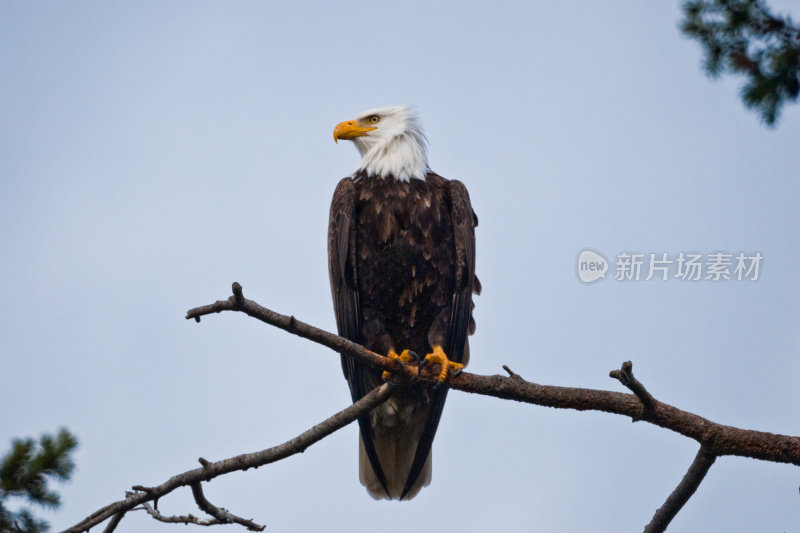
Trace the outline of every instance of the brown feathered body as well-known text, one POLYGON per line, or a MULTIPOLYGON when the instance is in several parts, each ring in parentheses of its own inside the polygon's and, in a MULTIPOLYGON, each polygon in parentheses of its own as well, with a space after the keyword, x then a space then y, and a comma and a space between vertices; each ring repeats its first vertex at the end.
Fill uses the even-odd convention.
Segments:
MULTIPOLYGON (((338 183, 331 207, 328 244, 331 285, 339 333, 377 353, 410 349, 423 357, 437 345, 442 347, 450 360, 466 364, 469 356, 467 337, 475 328, 472 312, 472 294, 480 291, 480 285, 474 274, 474 227, 478 224, 462 182, 447 180, 430 171, 421 179, 397 180, 390 176, 374 176, 362 170, 338 183)), ((391 399, 360 419, 360 479, 374 498, 409 499, 431 480, 431 448, 448 389, 417 384, 400 387, 391 399)), ((354 402, 381 383, 381 372, 343 355, 342 364, 354 402)))

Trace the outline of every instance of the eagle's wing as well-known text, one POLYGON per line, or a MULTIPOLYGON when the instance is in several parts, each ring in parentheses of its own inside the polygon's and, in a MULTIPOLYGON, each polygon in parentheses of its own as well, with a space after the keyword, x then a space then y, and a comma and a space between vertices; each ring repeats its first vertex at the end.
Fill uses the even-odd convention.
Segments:
MULTIPOLYGON (((330 283, 337 326, 339 334, 355 342, 360 342, 357 284, 357 275, 354 258, 355 250, 355 194, 353 180, 345 177, 337 186, 331 203, 328 233, 328 258, 330 283)), ((350 375, 343 355, 342 360, 345 376, 348 380, 350 375)))
POLYGON ((455 279, 451 320, 445 352, 452 361, 467 364, 468 353, 465 349, 467 336, 473 333, 475 326, 472 316, 472 292, 480 293, 480 285, 475 276, 475 236, 474 229, 477 225, 477 219, 472 208, 467 190, 463 183, 455 179, 447 183, 450 194, 452 223, 454 234, 455 256, 455 279))
MULTIPOLYGON (((474 229, 477 225, 477 218, 472 209, 467 189, 461 181, 449 180, 446 185, 450 200, 450 210, 455 249, 453 270, 454 280, 454 288, 448 334, 443 349, 451 361, 466 364, 468 357, 467 336, 474 332, 475 324, 472 318, 472 292, 480 293, 480 284, 475 275, 475 236, 474 229)), ((422 433, 401 499, 412 489, 427 460, 446 400, 447 388, 433 390, 429 415, 422 433)))
MULTIPOLYGON (((338 331, 339 335, 359 344, 363 342, 360 332, 360 321, 355 242, 356 230, 355 187, 352 178, 343 178, 335 190, 330 210, 328 237, 328 258, 330 282, 338 331)), ((362 398, 369 390, 367 374, 369 370, 365 365, 348 356, 341 355, 342 370, 349 384, 353 403, 362 398)), ((387 493, 385 476, 378 459, 368 413, 358 418, 361 435, 365 450, 374 471, 387 493)))

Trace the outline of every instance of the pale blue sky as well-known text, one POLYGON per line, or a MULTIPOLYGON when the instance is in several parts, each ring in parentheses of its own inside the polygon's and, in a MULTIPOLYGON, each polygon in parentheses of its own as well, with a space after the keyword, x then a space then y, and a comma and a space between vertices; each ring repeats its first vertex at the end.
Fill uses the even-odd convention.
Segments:
MULTIPOLYGON (((371 107, 408 103, 417 106, 430 140, 430 166, 444 176, 465 181, 479 217, 477 270, 485 292, 477 299, 470 371, 501 374, 503 364, 539 383, 623 390, 606 375, 626 359, 656 398, 728 425, 798 435, 800 210, 800 110, 788 106, 777 129, 765 130, 737 99, 738 80, 710 81, 700 72, 700 47, 679 34, 680 3, 588 2, 336 2, 5 2, 0 3, 0 376, 0 450, 13 438, 69 427, 81 440, 74 480, 62 487, 63 509, 46 515, 57 532, 140 484, 156 484, 195 465, 199 455, 213 460, 278 444, 346 406, 349 396, 337 355, 239 314, 222 314, 196 323, 183 320, 186 309, 228 296, 233 280, 261 304, 333 331, 325 252, 328 207, 335 184, 358 164, 354 147, 331 142, 333 125, 371 107), (764 262, 757 282, 578 282, 574 259, 584 247, 604 252, 762 252, 764 262)), ((697 443, 658 428, 611 415, 552 410, 452 392, 434 446, 433 483, 410 503, 374 502, 357 481, 357 428, 350 426, 288 461, 217 480, 205 489, 210 500, 278 531, 483 531, 604 532, 639 531, 686 471, 697 443)), ((798 468, 723 456, 669 531, 800 531, 798 468)), ((197 513, 187 490, 161 500, 159 509, 168 514, 197 513)), ((117 531, 176 531, 134 512, 117 531)), ((797 0, 769 3, 800 18, 797 0)))

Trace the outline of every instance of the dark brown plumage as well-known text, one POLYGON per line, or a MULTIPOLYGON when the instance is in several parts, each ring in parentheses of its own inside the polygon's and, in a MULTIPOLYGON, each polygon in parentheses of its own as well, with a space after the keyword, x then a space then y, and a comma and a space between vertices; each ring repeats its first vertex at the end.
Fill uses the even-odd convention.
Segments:
MULTIPOLYGON (((331 207, 328 239, 329 273, 338 329, 340 334, 380 354, 409 349, 423 356, 440 345, 451 361, 467 364, 469 354, 467 337, 475 328, 472 312, 472 294, 481 290, 474 273, 475 259, 474 228, 477 224, 466 189, 461 182, 447 180, 428 170, 423 177, 398 180, 391 176, 377 176, 362 168, 350 178, 343 179, 336 188, 331 207)), ((362 451, 361 480, 375 498, 401 499, 413 497, 430 479, 430 452, 448 390, 417 384, 399 390, 390 401, 359 419, 362 451)), ((342 365, 354 402, 382 382, 380 372, 343 355, 342 365)))

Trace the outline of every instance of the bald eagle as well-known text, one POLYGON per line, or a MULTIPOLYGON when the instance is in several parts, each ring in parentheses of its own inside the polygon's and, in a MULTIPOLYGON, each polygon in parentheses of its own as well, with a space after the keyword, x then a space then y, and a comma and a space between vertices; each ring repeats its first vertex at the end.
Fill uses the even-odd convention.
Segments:
MULTIPOLYGON (((467 337, 474 332, 472 295, 480 293, 480 284, 474 273, 475 257, 474 227, 478 225, 466 188, 460 181, 448 180, 432 172, 428 167, 426 141, 416 114, 407 105, 370 110, 335 126, 333 138, 354 141, 362 160, 351 176, 340 180, 333 197, 329 219, 328 246, 330 283, 339 334, 376 352, 408 364, 427 354, 419 362, 437 370, 440 383, 467 364, 469 356, 467 337)), ((390 400, 358 419, 360 430, 359 461, 361 482, 374 499, 410 499, 431 482, 431 448, 445 402, 448 388, 418 384, 400 387, 390 400)), ((354 402, 383 382, 381 373, 343 354, 342 365, 354 402)))

